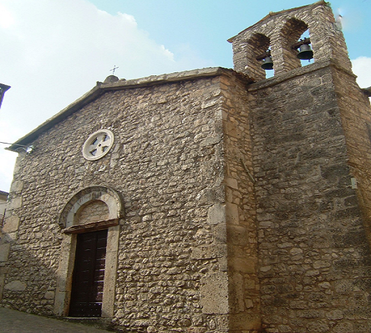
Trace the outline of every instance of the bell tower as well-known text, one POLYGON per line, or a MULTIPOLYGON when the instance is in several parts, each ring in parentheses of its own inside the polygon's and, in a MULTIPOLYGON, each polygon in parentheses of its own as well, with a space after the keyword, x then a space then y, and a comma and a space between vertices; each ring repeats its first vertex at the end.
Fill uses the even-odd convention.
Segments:
POLYGON ((258 275, 260 295, 261 329, 266 332, 369 332, 371 328, 370 314, 371 272, 370 232, 371 226, 371 110, 368 98, 356 82, 356 77, 352 72, 344 37, 335 20, 329 4, 322 1, 310 5, 269 14, 260 21, 228 40, 233 44, 234 70, 250 77, 254 82, 248 86, 251 146, 256 208, 258 275), (297 55, 304 49, 306 58, 313 56, 309 64, 304 66, 297 55), (264 68, 274 70, 274 76, 267 79, 264 68))
POLYGON ((261 20, 252 26, 244 30, 237 35, 229 39, 233 46, 233 55, 234 69, 245 74, 258 81, 265 78, 265 70, 261 68, 263 56, 268 50, 271 55, 275 75, 285 73, 294 69, 301 67, 301 63, 297 56, 300 42, 299 39, 305 31, 309 32, 309 38, 310 44, 303 44, 308 45, 313 49, 314 62, 321 61, 325 61, 330 59, 336 62, 344 69, 351 70, 351 63, 348 57, 345 41, 342 33, 336 23, 330 7, 324 0, 311 5, 287 10, 276 13, 271 12, 261 20))

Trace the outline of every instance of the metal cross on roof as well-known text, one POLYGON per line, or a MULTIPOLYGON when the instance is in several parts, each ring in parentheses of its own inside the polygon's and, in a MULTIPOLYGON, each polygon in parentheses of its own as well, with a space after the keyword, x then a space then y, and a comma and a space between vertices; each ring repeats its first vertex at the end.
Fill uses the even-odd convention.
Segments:
POLYGON ((113 76, 115 74, 115 70, 119 68, 118 66, 117 68, 115 64, 114 67, 109 71, 112 71, 113 76))

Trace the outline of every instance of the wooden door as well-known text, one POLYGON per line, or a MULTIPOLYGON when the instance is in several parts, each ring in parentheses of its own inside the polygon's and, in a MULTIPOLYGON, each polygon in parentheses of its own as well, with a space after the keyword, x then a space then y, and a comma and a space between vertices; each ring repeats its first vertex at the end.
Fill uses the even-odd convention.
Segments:
POLYGON ((75 317, 101 317, 105 263, 107 239, 107 229, 101 231, 79 234, 77 236, 77 242, 72 284, 71 300, 70 304, 69 315, 75 317))

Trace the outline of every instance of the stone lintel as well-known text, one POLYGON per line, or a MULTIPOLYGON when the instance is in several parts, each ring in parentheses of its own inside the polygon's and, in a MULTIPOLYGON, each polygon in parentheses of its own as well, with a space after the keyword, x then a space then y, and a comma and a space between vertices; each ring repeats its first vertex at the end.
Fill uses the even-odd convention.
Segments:
POLYGON ((76 233, 89 232, 101 230, 110 227, 118 225, 118 219, 111 219, 109 220, 101 221, 83 224, 81 225, 76 225, 63 229, 62 232, 66 234, 72 234, 76 233))

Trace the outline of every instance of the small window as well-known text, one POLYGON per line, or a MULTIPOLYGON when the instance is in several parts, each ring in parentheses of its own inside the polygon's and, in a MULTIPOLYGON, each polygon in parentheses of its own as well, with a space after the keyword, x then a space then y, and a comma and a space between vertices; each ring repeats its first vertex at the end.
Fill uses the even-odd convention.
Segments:
POLYGON ((114 141, 114 137, 113 133, 109 130, 102 129, 90 135, 83 145, 82 152, 85 159, 92 161, 97 160, 105 156, 109 151, 113 145, 114 141))

